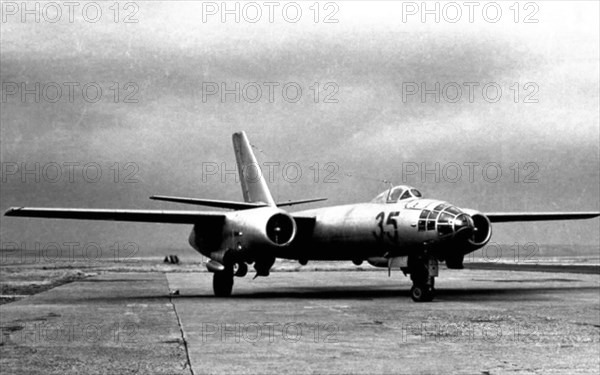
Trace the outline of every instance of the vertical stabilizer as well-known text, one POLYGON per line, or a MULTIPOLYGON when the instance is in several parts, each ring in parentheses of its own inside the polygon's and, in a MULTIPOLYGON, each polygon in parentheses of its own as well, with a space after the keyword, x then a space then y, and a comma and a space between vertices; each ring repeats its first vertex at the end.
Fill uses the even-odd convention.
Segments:
POLYGON ((267 185, 264 176, 252 150, 245 132, 239 132, 233 134, 232 138, 236 159, 239 174, 243 193, 244 201, 250 203, 262 202, 271 206, 276 206, 267 185))

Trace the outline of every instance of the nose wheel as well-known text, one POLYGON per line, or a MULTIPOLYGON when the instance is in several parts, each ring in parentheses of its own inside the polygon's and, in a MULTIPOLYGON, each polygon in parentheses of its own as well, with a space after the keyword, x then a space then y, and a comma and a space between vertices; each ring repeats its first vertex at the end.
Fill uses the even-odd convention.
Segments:
POLYGON ((411 298, 416 302, 428 302, 432 301, 435 295, 435 287, 434 289, 435 278, 438 274, 438 260, 432 257, 424 257, 426 258, 409 259, 409 271, 411 279, 414 282, 410 292, 411 294, 411 298))
POLYGON ((425 283, 415 283, 411 288, 411 298, 416 302, 428 302, 432 301, 435 295, 435 290, 433 286, 425 283))

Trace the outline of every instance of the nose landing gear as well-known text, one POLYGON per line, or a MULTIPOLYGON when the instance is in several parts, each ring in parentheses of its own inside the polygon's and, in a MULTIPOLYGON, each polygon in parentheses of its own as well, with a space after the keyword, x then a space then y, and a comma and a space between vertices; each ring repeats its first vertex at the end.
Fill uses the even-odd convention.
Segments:
POLYGON ((410 275, 413 285, 411 289, 411 298, 416 302, 428 302, 432 301, 435 295, 435 291, 434 284, 435 278, 438 274, 438 261, 433 257, 416 257, 418 258, 409 259, 409 266, 407 271, 410 275))

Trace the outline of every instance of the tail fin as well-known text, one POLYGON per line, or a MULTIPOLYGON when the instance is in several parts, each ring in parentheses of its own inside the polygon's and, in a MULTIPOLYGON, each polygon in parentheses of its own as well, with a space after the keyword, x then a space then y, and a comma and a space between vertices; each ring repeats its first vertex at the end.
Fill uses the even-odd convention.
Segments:
POLYGON ((260 167, 253 153, 245 132, 233 133, 232 139, 243 193, 244 201, 248 203, 264 203, 270 206, 276 206, 267 185, 260 167))

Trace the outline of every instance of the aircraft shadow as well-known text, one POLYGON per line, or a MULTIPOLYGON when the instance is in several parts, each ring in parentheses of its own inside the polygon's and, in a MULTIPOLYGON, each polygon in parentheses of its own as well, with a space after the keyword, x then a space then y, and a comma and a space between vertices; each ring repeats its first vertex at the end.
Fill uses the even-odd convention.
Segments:
MULTIPOLYGON (((157 299, 167 298, 187 300, 207 300, 220 301, 253 300, 301 299, 310 300, 363 300, 386 299, 399 299, 410 298, 409 288, 387 289, 367 288, 360 286, 316 287, 301 287, 296 290, 286 289, 276 289, 269 291, 262 291, 250 292, 244 291, 238 292, 234 291, 231 297, 225 298, 215 297, 212 292, 204 294, 188 294, 184 293, 174 296, 164 295, 160 296, 136 296, 127 299, 157 299)), ((474 300, 479 301, 534 300, 550 300, 561 294, 568 294, 590 291, 597 292, 598 288, 593 286, 580 287, 506 288, 438 288, 435 301, 461 301, 474 300)))

